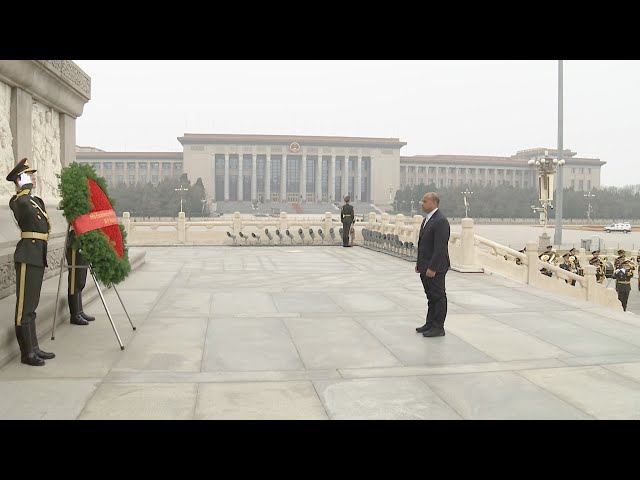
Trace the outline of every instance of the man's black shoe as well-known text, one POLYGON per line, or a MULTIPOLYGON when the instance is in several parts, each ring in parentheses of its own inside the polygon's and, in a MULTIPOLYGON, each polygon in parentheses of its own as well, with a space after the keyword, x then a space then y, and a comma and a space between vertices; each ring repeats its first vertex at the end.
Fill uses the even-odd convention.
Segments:
POLYGON ((76 316, 71 316, 70 321, 71 324, 78 325, 88 325, 89 323, 88 321, 83 318, 79 315, 74 315, 76 316))
POLYGON ((423 333, 430 329, 431 328, 430 324, 429 326, 425 324, 425 325, 416 328, 416 332, 419 333, 423 333))
POLYGON ((426 331, 422 334, 425 337, 430 337, 445 336, 445 330, 442 328, 433 328, 426 331))

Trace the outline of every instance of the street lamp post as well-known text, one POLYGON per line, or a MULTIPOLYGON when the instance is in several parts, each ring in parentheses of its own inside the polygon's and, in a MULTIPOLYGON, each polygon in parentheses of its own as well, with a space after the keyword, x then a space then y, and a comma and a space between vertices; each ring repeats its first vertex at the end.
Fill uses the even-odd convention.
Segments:
POLYGON ((550 158, 546 150, 544 157, 536 160, 532 159, 528 161, 528 164, 536 168, 538 179, 538 187, 540 207, 532 206, 533 211, 540 213, 540 222, 543 227, 543 235, 546 235, 546 227, 548 219, 548 208, 553 208, 553 187, 555 174, 558 170, 566 162, 562 159, 550 158))
POLYGON ((415 212, 414 206, 415 202, 414 199, 411 199, 410 204, 411 202, 411 214, 414 214, 415 212))
POLYGON ((392 200, 393 185, 391 184, 390 183, 388 187, 389 191, 389 202, 391 203, 393 199, 392 200))
POLYGON ((473 192, 469 190, 468 186, 467 188, 466 186, 465 191, 461 192, 463 194, 465 211, 465 217, 468 217, 468 212, 470 209, 469 201, 468 200, 468 196, 473 194, 473 192))
POLYGON ((188 188, 184 188, 181 184, 180 188, 173 189, 177 192, 179 192, 180 196, 180 211, 182 214, 183 210, 183 199, 184 193, 188 191, 188 188))
POLYGON ((588 222, 590 223, 592 222, 591 215, 592 212, 591 199, 595 197, 595 195, 590 192, 586 193, 588 194, 583 194, 585 195, 583 196, 588 198, 588 203, 587 212, 588 222))
POLYGON ((554 243, 560 247, 562 242, 562 229, 563 207, 563 190, 564 186, 563 179, 563 168, 564 160, 562 159, 563 151, 563 61, 559 59, 558 64, 558 147, 558 161, 556 189, 557 200, 556 204, 555 227, 555 239, 554 243))

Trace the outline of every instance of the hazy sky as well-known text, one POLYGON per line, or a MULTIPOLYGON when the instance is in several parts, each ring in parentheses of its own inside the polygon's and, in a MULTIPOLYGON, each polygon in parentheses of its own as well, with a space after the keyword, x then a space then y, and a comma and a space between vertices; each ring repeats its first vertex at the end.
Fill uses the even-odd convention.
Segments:
MULTIPOLYGON (((77 64, 92 78, 92 97, 77 122, 77 144, 112 151, 182 151, 177 138, 185 133, 214 133, 396 137, 408 144, 401 151, 401 155, 468 154, 508 156, 519 150, 537 147, 557 148, 558 134, 558 60, 494 61, 366 60, 307 60, 303 61, 247 60, 178 60, 152 61, 76 60, 77 64)), ((564 66, 564 146, 584 157, 598 158, 607 162, 602 171, 603 185, 640 184, 640 169, 637 165, 640 129, 640 61, 565 61, 564 66)))

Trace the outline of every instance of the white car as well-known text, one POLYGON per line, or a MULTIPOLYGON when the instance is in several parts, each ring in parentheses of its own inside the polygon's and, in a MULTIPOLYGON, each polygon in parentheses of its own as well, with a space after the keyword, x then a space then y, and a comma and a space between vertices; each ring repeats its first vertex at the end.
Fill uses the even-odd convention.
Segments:
POLYGON ((627 233, 631 232, 631 225, 628 223, 617 223, 607 226, 603 227, 603 229, 606 233, 615 232, 620 232, 627 233))

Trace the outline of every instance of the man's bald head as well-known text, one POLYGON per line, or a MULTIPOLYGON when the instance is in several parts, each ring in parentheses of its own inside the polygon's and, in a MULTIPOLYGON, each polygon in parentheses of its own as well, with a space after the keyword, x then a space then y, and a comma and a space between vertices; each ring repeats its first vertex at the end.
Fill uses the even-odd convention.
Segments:
POLYGON ((439 207, 439 195, 435 192, 428 192, 423 195, 421 205, 422 203, 422 208, 424 212, 429 213, 435 209, 439 207))

